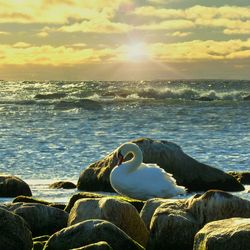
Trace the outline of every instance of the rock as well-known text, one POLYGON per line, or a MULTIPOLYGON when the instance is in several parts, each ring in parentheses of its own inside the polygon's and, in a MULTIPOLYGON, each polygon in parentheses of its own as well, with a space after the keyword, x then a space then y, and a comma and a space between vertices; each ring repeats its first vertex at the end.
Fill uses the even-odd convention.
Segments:
POLYGON ((17 197, 13 199, 12 203, 24 202, 25 203, 35 203, 42 204, 57 208, 64 210, 66 206, 66 205, 58 203, 53 203, 46 201, 30 197, 24 196, 17 196, 17 197))
POLYGON ((236 172, 232 171, 227 173, 229 174, 236 178, 241 184, 250 185, 250 172, 236 172))
POLYGON ((150 227, 151 219, 157 207, 158 207, 163 203, 170 203, 178 201, 175 199, 168 199, 154 198, 146 201, 145 204, 142 209, 140 213, 140 216, 144 222, 147 228, 150 229, 150 227))
POLYGON ((74 194, 70 199, 70 200, 65 209, 65 211, 69 213, 71 209, 74 205, 77 200, 85 198, 101 198, 106 196, 101 194, 96 193, 86 192, 79 192, 81 193, 74 194))
MULTIPOLYGON (((245 189, 235 178, 228 174, 227 174, 220 170, 199 162, 184 153, 178 145, 167 141, 161 141, 142 138, 137 140, 131 141, 138 145, 143 152, 143 159, 144 163, 154 163, 160 166, 167 172, 173 174, 174 177, 179 185, 183 185, 190 191, 196 191, 214 189, 219 189, 227 191, 240 191, 245 189)), ((85 169, 81 173, 78 180, 77 187, 79 190, 94 191, 103 191, 114 192, 110 184, 109 177, 111 171, 117 164, 116 150, 115 150, 103 159, 100 160, 90 165, 85 169)))
POLYGON ((112 250, 111 246, 108 243, 104 241, 102 241, 95 243, 91 244, 78 248, 70 249, 73 250, 112 250))
POLYGON ((73 225, 85 220, 92 219, 99 219, 106 220, 114 224, 121 229, 128 235, 143 246, 147 246, 146 245, 149 235, 149 233, 144 223, 140 217, 138 212, 134 206, 126 202, 118 200, 113 198, 105 197, 106 198, 86 199, 81 199, 76 202, 74 206, 71 210, 69 216, 68 222, 68 226, 73 225))
POLYGON ((192 214, 185 210, 185 201, 180 200, 175 202, 170 202, 164 203, 158 207, 155 211, 151 221, 150 228, 150 236, 147 247, 148 250, 153 250, 164 249, 173 250, 180 249, 191 250, 193 245, 193 240, 194 236, 199 229, 199 225, 195 218, 192 214))
POLYGON ((32 196, 32 194, 29 185, 25 182, 19 178, 14 176, 8 176, 0 175, 0 197, 15 197, 19 195, 32 196))
POLYGON ((250 101, 250 95, 246 96, 243 98, 243 100, 248 101, 250 101))
POLYGON ((115 225, 107 221, 101 220, 87 220, 66 228, 65 228, 54 234, 50 238, 46 244, 43 250, 66 250, 74 248, 77 248, 100 241, 104 241, 108 243, 112 248, 114 250, 128 249, 133 250, 140 250, 145 249, 134 241, 125 233, 115 225))
POLYGON ((36 99, 41 99, 39 100, 50 99, 58 99, 63 98, 67 96, 66 93, 50 93, 48 94, 38 94, 33 97, 36 99))
MULTIPOLYGON (((191 250, 195 234, 206 224, 212 221, 235 217, 241 217, 250 218, 250 201, 242 199, 225 192, 216 190, 211 190, 201 195, 196 195, 186 200, 166 201, 167 202, 162 201, 160 205, 154 211, 150 224, 150 235, 147 247, 148 250, 157 249, 166 249, 170 250, 179 249, 191 250)), ((142 211, 148 206, 150 205, 146 203, 142 211)), ((151 209, 153 210, 153 204, 151 204, 151 209)), ((157 204, 155 201, 155 207, 157 204)))
POLYGON ((46 234, 50 235, 59 230, 63 228, 67 225, 68 215, 68 213, 60 209, 48 206, 42 204, 32 203, 17 203, 13 204, 9 204, 9 210, 20 216, 27 222, 30 227, 33 236, 46 235, 46 234))
POLYGON ((68 181, 60 181, 53 183, 49 185, 49 188, 56 189, 75 189, 76 187, 77 186, 73 183, 68 181))
POLYGON ((144 202, 142 201, 136 200, 121 196, 112 196, 95 193, 87 192, 81 192, 77 194, 75 194, 71 197, 69 202, 66 207, 65 210, 66 211, 69 213, 71 209, 74 205, 75 202, 80 199, 85 198, 98 198, 107 197, 114 198, 119 200, 128 202, 134 206, 137 210, 139 213, 144 205, 144 202))
POLYGON ((81 100, 65 101, 61 101, 57 104, 55 105, 55 109, 61 109, 65 110, 69 109, 80 108, 88 110, 100 110, 102 109, 102 105, 99 102, 88 99, 79 99, 81 100))
POLYGON ((33 245, 32 240, 32 236, 27 224, 26 223, 21 217, 4 209, 0 208, 0 249, 3 250, 18 250, 16 249, 25 250, 31 250, 33 245))
POLYGON ((214 99, 208 96, 203 96, 197 99, 199 101, 213 101, 214 99))
POLYGON ((46 241, 35 241, 33 242, 33 246, 32 250, 43 250, 44 247, 46 243, 46 241))
POLYGON ((231 250, 245 250, 249 249, 250 245, 250 219, 238 218, 231 218, 223 220, 214 221, 207 224, 195 235, 194 244, 193 250, 204 250, 202 249, 211 250, 226 250, 224 249, 231 250))

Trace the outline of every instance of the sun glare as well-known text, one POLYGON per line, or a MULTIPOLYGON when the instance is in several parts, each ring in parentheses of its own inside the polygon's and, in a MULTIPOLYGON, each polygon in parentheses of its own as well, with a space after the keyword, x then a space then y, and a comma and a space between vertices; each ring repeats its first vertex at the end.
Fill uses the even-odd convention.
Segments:
POLYGON ((136 44, 131 44, 127 46, 127 58, 128 60, 137 62, 145 60, 148 56, 147 49, 144 43, 134 43, 136 44))

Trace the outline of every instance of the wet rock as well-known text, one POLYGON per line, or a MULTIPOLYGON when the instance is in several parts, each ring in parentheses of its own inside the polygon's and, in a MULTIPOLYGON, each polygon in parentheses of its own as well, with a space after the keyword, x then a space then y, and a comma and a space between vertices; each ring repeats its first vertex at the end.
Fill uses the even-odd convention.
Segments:
POLYGON ((246 96, 243 98, 243 100, 248 101, 250 101, 250 95, 246 96))
POLYGON ((194 244, 193 250, 204 250, 202 249, 211 250, 226 250, 224 249, 231 250, 238 250, 249 249, 250 243, 250 219, 238 218, 231 218, 223 220, 214 221, 207 224, 195 235, 194 244))
POLYGON ((61 101, 57 104, 55 105, 55 109, 61 109, 65 110, 69 109, 80 108, 88 110, 100 110, 102 109, 102 105, 99 102, 88 99, 80 99, 82 100, 65 101, 61 101))
POLYGON ((114 250, 128 249, 133 250, 140 250, 145 249, 133 240, 125 233, 115 225, 107 221, 101 220, 87 220, 74 225, 63 229, 56 233, 52 235, 46 244, 43 250, 66 250, 74 248, 77 248, 101 241, 107 242, 112 248, 114 250))
POLYGON ((0 197, 15 197, 19 195, 32 196, 32 194, 29 185, 25 182, 19 178, 15 176, 10 176, 0 175, 0 197))
POLYGON ((49 99, 58 99, 66 97, 68 95, 65 93, 51 93, 47 94, 38 94, 33 97, 36 99, 44 100, 49 99))
POLYGON ((69 213, 71 209, 74 205, 75 202, 80 199, 85 198, 96 198, 109 197, 113 198, 130 203, 131 204, 136 208, 139 213, 144 205, 144 202, 142 201, 136 200, 121 196, 113 196, 101 194, 89 192, 81 192, 76 194, 75 194, 71 197, 69 202, 66 207, 65 210, 66 211, 69 213))
MULTIPOLYGON (((154 140, 144 138, 132 141, 132 142, 137 144, 141 149, 143 153, 143 163, 155 163, 165 170, 166 172, 171 173, 179 185, 185 186, 190 191, 197 191, 213 189, 219 189, 227 191, 239 191, 244 190, 244 187, 232 176, 220 170, 199 162, 184 153, 179 146, 171 142, 154 140)), ((117 164, 116 150, 104 158, 90 165, 85 169, 81 173, 78 180, 77 187, 79 190, 92 191, 105 191, 114 192, 110 184, 109 176, 111 171, 117 164)))
POLYGON ((101 198, 106 196, 101 194, 89 192, 79 192, 81 193, 74 194, 70 199, 70 200, 65 209, 65 211, 69 213, 72 208, 77 200, 85 198, 101 198))
POLYGON ((91 244, 78 248, 70 249, 73 250, 112 250, 111 246, 108 243, 104 241, 102 241, 95 243, 91 244))
POLYGON ((197 99, 199 101, 213 101, 214 99, 208 96, 203 96, 197 99))
POLYGON ((68 213, 60 209, 48 206, 42 204, 32 203, 17 203, 13 204, 9 204, 9 211, 11 211, 16 214, 20 216, 27 222, 29 226, 33 236, 46 235, 46 234, 50 235, 59 230, 63 228, 67 225, 68 215, 68 213))
POLYGON ((66 206, 65 204, 55 203, 42 200, 30 197, 24 196, 17 196, 17 197, 13 199, 12 203, 16 203, 20 202, 27 203, 35 203, 42 204, 57 208, 64 210, 66 206))
POLYGON ((32 236, 27 224, 26 223, 21 217, 4 209, 0 208, 0 249, 5 250, 15 250, 19 249, 26 250, 31 250, 33 245, 32 240, 32 236))
POLYGON ((77 186, 73 183, 68 181, 60 181, 53 183, 49 185, 49 188, 54 189, 75 189, 76 187, 77 186))
POLYGON ((128 235, 143 246, 147 246, 146 245, 149 235, 149 233, 144 223, 140 217, 138 212, 135 207, 127 202, 122 201, 112 198, 108 198, 85 199, 81 199, 76 202, 69 215, 68 224, 70 226, 85 220, 92 219, 99 219, 106 220, 114 224, 121 229, 128 235))
POLYGON ((241 184, 250 185, 250 172, 240 172, 230 171, 232 172, 229 172, 227 173, 231 175, 238 180, 241 184))
MULTIPOLYGON (((166 249, 170 250, 179 249, 191 250, 193 246, 194 235, 206 224, 212 221, 235 217, 239 217, 250 218, 250 201, 242 199, 225 192, 216 190, 211 190, 201 195, 196 195, 186 200, 168 201, 162 202, 155 210, 151 219, 150 226, 150 236, 147 247, 148 250, 157 249, 166 249)), ((144 209, 147 205, 147 202, 144 207, 144 209)))
POLYGON ((150 225, 152 217, 157 207, 164 203, 172 203, 178 201, 175 199, 168 199, 154 198, 146 201, 140 213, 140 216, 144 222, 147 228, 150 229, 150 225))

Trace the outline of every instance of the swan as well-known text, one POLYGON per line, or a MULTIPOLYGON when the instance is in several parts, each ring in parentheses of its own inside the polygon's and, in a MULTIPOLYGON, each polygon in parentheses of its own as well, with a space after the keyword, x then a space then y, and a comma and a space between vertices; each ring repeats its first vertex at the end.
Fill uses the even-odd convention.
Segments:
POLYGON ((114 190, 118 193, 127 197, 141 200, 145 200, 156 197, 169 198, 177 195, 186 193, 186 188, 182 186, 178 186, 175 179, 161 168, 155 164, 143 164, 143 155, 141 149, 136 144, 132 143, 125 143, 118 148, 116 157, 118 158, 118 163, 116 167, 114 167, 110 174, 110 183, 114 190), (129 154, 133 155, 132 159, 128 161, 123 163, 124 159, 129 154))

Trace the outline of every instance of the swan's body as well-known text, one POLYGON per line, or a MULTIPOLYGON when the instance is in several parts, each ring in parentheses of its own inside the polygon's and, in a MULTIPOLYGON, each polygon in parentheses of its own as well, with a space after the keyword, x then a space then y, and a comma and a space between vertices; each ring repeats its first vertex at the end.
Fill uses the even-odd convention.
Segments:
POLYGON ((121 146, 118 150, 118 157, 119 161, 117 166, 111 171, 110 178, 110 182, 113 188, 119 193, 128 197, 136 199, 145 200, 156 197, 169 198, 175 196, 179 194, 186 194, 186 189, 182 186, 178 186, 175 179, 171 175, 167 173, 161 168, 154 164, 146 164, 142 163, 143 159, 142 153, 140 149, 136 144, 132 143, 126 143, 121 146), (123 159, 130 153, 133 153, 133 158, 126 162, 122 163, 123 159))

